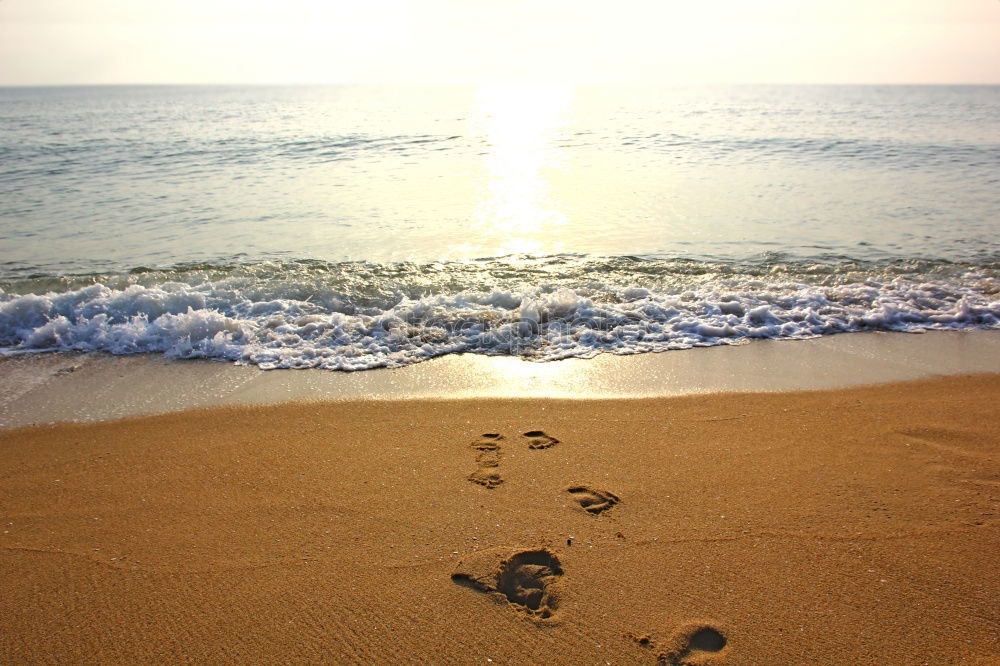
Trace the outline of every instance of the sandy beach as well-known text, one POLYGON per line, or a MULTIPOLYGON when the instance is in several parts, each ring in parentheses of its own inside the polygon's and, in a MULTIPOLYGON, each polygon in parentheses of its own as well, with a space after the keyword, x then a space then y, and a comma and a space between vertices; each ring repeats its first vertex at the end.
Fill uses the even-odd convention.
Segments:
POLYGON ((0 7, 0 666, 210 665, 645 666, 1000 666, 1000 0, 804 3, 785 0, 635 3, 333 2, 14 2, 0 7))
POLYGON ((258 663, 891 664, 996 663, 1000 656, 997 489, 1000 484, 1000 374, 982 374, 819 391, 736 393, 620 399, 343 400, 215 407, 104 422, 0 430, 2 631, 0 663, 258 663))

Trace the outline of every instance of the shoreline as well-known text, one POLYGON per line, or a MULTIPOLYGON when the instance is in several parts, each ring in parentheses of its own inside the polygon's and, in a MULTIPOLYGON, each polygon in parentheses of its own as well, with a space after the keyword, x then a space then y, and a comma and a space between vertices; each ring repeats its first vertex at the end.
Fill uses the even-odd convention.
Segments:
POLYGON ((0 662, 513 663, 990 663, 997 658, 1000 526, 995 506, 1000 474, 1000 375, 991 374, 817 391, 609 399, 334 400, 216 407, 112 421, 0 430, 0 493, 5 497, 0 543, 1 608, 7 629, 0 638, 0 662))
POLYGON ((201 360, 173 360, 151 355, 115 356, 96 354, 48 353, 1 358, 0 366, 0 429, 66 421, 89 422, 213 406, 276 404, 289 401, 484 398, 575 398, 592 399, 641 398, 699 394, 817 390, 966 374, 1000 373, 1000 330, 931 331, 922 334, 873 332, 837 335, 805 340, 762 340, 740 345, 727 345, 633 355, 602 354, 590 359, 532 362, 509 356, 451 355, 396 369, 377 369, 350 373, 321 370, 262 370, 256 367, 201 360))

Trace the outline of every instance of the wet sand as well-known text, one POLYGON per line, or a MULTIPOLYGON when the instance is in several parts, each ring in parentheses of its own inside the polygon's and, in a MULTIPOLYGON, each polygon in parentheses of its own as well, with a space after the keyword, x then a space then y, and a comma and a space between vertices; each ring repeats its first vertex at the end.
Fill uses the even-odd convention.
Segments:
POLYGON ((788 391, 833 388, 961 374, 1000 373, 1000 330, 932 331, 922 334, 871 332, 801 340, 761 340, 748 344, 633 355, 602 354, 594 358, 537 363, 510 356, 449 355, 406 367, 349 373, 318 370, 263 371, 256 367, 201 360, 172 361, 157 355, 39 354, 0 358, 0 428, 64 421, 96 421, 200 407, 239 404, 275 404, 294 400, 455 398, 637 398, 728 392, 788 391))
POLYGON ((988 374, 809 392, 698 395, 611 400, 501 399, 350 400, 217 407, 124 420, 0 430, 2 663, 279 663, 622 663, 839 664, 996 663, 1000 656, 998 489, 1000 485, 1000 375, 988 374))

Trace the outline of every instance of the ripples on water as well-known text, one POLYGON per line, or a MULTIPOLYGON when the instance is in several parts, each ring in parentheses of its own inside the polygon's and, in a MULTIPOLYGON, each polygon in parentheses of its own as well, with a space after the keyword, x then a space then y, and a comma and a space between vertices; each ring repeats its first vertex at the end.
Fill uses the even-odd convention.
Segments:
POLYGON ((0 344, 10 352, 57 349, 164 352, 172 356, 221 358, 273 367, 364 368, 399 365, 451 352, 510 353, 541 360, 606 352, 633 353, 774 337, 795 338, 855 330, 997 327, 1000 183, 1000 87, 804 87, 688 88, 653 91, 538 88, 437 89, 323 88, 125 88, 0 89, 0 344))

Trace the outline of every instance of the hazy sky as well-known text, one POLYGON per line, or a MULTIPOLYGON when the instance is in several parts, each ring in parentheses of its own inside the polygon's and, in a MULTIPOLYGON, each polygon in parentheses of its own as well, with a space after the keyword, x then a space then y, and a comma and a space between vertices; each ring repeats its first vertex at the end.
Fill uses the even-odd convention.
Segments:
POLYGON ((846 83, 1000 83, 1000 0, 619 0, 599 3, 582 0, 35 0, 0 0, 0 84, 143 83, 479 82, 514 81, 693 83, 705 82, 846 83))

